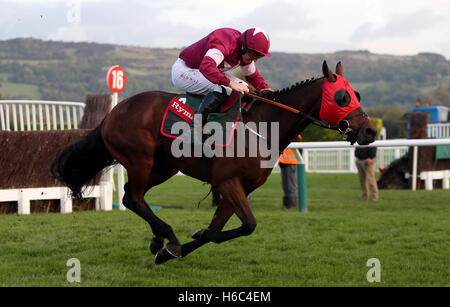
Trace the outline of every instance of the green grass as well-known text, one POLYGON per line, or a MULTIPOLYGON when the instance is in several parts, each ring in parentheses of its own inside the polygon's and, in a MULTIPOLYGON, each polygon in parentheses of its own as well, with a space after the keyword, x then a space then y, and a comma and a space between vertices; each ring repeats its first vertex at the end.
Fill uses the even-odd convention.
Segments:
MULTIPOLYGON (((13 74, 7 73, 0 73, 0 94, 7 97, 12 97, 16 96, 28 99, 33 99, 38 100, 43 98, 41 94, 38 86, 36 85, 21 83, 13 83, 8 81, 9 77, 13 74)), ((1 59, 0 62, 1 65, 1 59)))
MULTIPOLYGON (((8 79, 12 74, 8 73, 0 73, 0 82, 6 82, 8 79)), ((1 59, 0 62, 1 64, 1 59)))
MULTIPOLYGON (((356 174, 307 174, 309 213, 282 209, 281 200, 282 194, 279 174, 273 174, 261 188, 253 193, 251 201, 258 225, 253 235, 218 244, 207 244, 184 259, 176 259, 159 266, 154 264, 154 257, 148 252, 148 243, 152 235, 146 223, 130 211, 86 212, 67 214, 33 214, 29 216, 6 215, 0 216, 0 286, 306 286, 449 286, 450 234, 450 191, 440 190, 433 191, 381 190, 379 202, 364 202, 359 200, 360 193, 356 174), (66 281, 67 261, 71 258, 78 258, 81 263, 81 284, 72 284, 66 281), (370 267, 365 267, 369 258, 379 258, 381 265, 381 283, 367 283, 366 274, 370 267)), ((210 206, 210 197, 197 206, 210 187, 185 176, 176 176, 162 185, 154 188, 146 196, 150 205, 181 206, 182 209, 163 209, 155 213, 172 225, 181 242, 188 242, 193 232, 208 225, 214 211, 210 206)), ((239 221, 234 215, 225 229, 240 226, 239 221)))
POLYGON ((3 96, 12 97, 16 96, 18 97, 22 97, 28 99, 32 99, 37 100, 42 99, 42 96, 39 90, 39 87, 35 85, 29 84, 16 83, 6 82, 0 82, 1 83, 0 92, 3 96))

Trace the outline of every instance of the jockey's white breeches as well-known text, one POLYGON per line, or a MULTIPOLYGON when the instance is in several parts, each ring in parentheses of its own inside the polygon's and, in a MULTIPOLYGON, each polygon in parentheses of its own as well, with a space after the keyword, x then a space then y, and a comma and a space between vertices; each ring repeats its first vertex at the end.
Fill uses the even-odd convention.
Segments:
MULTIPOLYGON (((184 60, 178 58, 176 62, 173 64, 171 73, 172 77, 172 81, 175 87, 183 91, 195 94, 206 94, 213 91, 222 92, 222 88, 226 89, 228 95, 230 95, 232 91, 231 87, 221 86, 213 83, 206 78, 198 69, 194 69, 187 66, 184 60)), ((243 82, 242 80, 232 75, 226 74, 229 79, 235 82, 243 82)))

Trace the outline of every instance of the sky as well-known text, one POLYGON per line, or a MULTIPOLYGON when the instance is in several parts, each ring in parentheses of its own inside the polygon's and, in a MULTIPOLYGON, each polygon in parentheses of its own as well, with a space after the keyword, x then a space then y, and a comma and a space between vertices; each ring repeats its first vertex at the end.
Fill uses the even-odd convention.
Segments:
POLYGON ((270 35, 272 52, 302 53, 326 53, 344 50, 368 50, 373 53, 403 55, 412 55, 422 52, 432 52, 441 54, 450 60, 450 0, 312 0, 302 1, 278 0, 141 0, 0 0, 0 40, 21 37, 32 37, 46 40, 107 43, 148 47, 181 48, 195 42, 217 28, 230 27, 242 31, 255 26, 264 28, 270 35))

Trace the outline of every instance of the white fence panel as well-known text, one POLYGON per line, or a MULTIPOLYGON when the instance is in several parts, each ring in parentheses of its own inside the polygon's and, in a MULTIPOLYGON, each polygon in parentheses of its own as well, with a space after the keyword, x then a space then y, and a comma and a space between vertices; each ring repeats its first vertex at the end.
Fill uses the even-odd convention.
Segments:
POLYGON ((425 189, 428 190, 433 190, 433 180, 442 180, 442 188, 445 189, 450 189, 450 170, 446 170, 444 171, 431 171, 421 172, 420 177, 421 180, 425 181, 425 189))
MULTIPOLYGON (((305 162, 305 171, 310 172, 337 173, 358 173, 355 165, 354 148, 342 149, 336 149, 330 148, 328 149, 303 149, 303 158, 308 162, 305 162)), ((376 170, 388 166, 393 161, 399 158, 408 151, 408 147, 401 147, 377 148, 376 170)))
MULTIPOLYGON (((85 103, 79 102, 51 101, 11 100, 0 100, 0 130, 24 131, 37 130, 53 130, 76 129, 78 128, 84 113, 85 103)), ((30 214, 30 200, 39 200, 60 199, 61 203, 61 213, 68 213, 72 212, 72 201, 68 194, 68 189, 65 187, 46 187, 42 188, 12 189, 0 190, 0 201, 18 201, 18 214, 30 214)), ((112 210, 114 183, 111 172, 106 172, 100 181, 100 185, 89 187, 84 198, 96 198, 96 210, 112 210)))
POLYGON ((450 137, 450 123, 436 123, 432 124, 428 124, 427 127, 427 136, 431 138, 433 138, 450 137))
POLYGON ((0 100, 0 130, 24 131, 37 130, 52 130, 77 129, 82 119, 85 103, 79 102, 51 101, 21 100, 0 100))

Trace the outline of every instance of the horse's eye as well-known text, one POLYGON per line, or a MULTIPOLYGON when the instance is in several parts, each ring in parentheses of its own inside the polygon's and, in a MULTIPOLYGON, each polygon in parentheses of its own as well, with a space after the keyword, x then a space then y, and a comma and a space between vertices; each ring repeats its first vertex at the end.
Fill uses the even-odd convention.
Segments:
POLYGON ((345 89, 341 89, 341 90, 336 91, 334 95, 334 102, 340 107, 345 107, 349 105, 351 101, 351 98, 347 91, 345 89))

